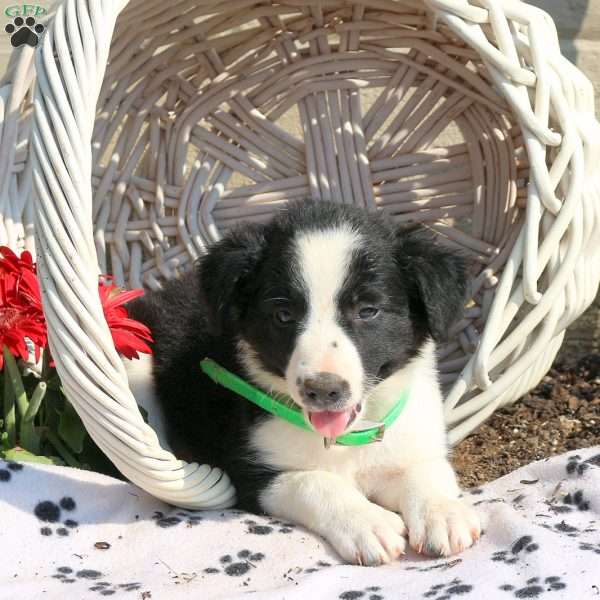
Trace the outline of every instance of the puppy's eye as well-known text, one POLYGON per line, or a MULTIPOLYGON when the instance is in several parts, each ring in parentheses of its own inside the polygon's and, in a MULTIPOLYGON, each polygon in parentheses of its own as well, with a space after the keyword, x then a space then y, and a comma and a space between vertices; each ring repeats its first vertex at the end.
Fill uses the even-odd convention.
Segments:
POLYGON ((380 312, 378 308, 373 306, 363 306, 358 312, 358 318, 361 320, 371 320, 375 318, 380 312))
POLYGON ((287 309, 281 308, 275 311, 273 316, 275 320, 278 324, 286 325, 294 323, 295 319, 291 311, 287 309))

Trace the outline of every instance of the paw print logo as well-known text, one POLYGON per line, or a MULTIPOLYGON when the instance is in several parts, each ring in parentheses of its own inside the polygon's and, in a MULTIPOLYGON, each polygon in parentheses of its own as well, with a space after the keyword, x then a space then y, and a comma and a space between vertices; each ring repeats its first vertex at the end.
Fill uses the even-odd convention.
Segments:
POLYGON ((432 598, 436 600, 450 600, 452 596, 470 594, 473 590, 473 585, 465 584, 460 578, 456 578, 445 584, 438 584, 432 585, 428 591, 423 594, 423 597, 428 598, 432 598))
MULTIPOLYGON (((238 560, 235 562, 231 555, 225 555, 220 558, 220 562, 224 573, 229 576, 236 577, 243 576, 252 568, 256 568, 256 563, 261 561, 266 557, 262 552, 253 552, 247 549, 243 549, 238 552, 236 556, 238 560)), ((220 573, 222 569, 211 567, 204 569, 204 573, 209 574, 213 574, 220 573)))
POLYGON ((384 600, 384 596, 380 594, 381 588, 377 586, 371 586, 361 590, 350 590, 342 592, 339 596, 339 600, 384 600))
POLYGON ((525 586, 517 589, 515 585, 511 584, 505 584, 500 586, 500 590, 513 593, 516 598, 536 598, 547 592, 559 591, 564 589, 568 586, 560 580, 562 579, 557 576, 546 577, 542 582, 541 577, 534 577, 527 580, 525 586))
POLYGON ((57 568, 55 573, 52 577, 65 584, 73 583, 77 581, 88 581, 93 583, 89 589, 90 591, 97 592, 103 596, 108 596, 113 595, 120 591, 130 592, 139 590, 143 586, 138 582, 134 582, 118 584, 112 584, 107 581, 97 581, 105 576, 102 572, 92 569, 86 569, 76 570, 68 566, 62 566, 57 568))
POLYGON ((152 517, 158 527, 164 528, 168 528, 176 526, 185 521, 187 527, 192 527, 198 525, 204 518, 200 515, 182 511, 178 511, 175 515, 166 516, 162 511, 155 511, 152 517))
MULTIPOLYGON (((58 504, 48 500, 40 502, 35 506, 34 511, 35 516, 43 523, 54 524, 58 524, 62 522, 62 527, 58 527, 55 532, 58 536, 65 537, 69 535, 69 530, 78 527, 79 523, 71 518, 68 518, 62 521, 63 511, 70 513, 76 510, 76 502, 70 497, 63 497, 58 504)), ((41 535, 45 536, 49 536, 53 534, 52 528, 45 524, 40 530, 41 535)))
POLYGON ((0 483, 7 482, 11 481, 12 475, 19 472, 23 470, 23 466, 21 463, 11 462, 5 462, 5 468, 0 468, 0 483))
POLYGON ((10 40, 13 47, 17 48, 24 45, 28 45, 34 48, 38 44, 40 35, 44 32, 45 28, 42 24, 36 22, 35 18, 30 16, 25 19, 17 15, 13 21, 5 26, 5 32, 11 36, 10 40))
POLYGON ((506 564, 514 564, 519 560, 519 556, 523 551, 530 553, 537 551, 539 549, 539 545, 533 542, 533 538, 529 535, 525 535, 515 541, 509 551, 507 550, 497 551, 492 554, 491 560, 497 562, 502 562, 506 564))

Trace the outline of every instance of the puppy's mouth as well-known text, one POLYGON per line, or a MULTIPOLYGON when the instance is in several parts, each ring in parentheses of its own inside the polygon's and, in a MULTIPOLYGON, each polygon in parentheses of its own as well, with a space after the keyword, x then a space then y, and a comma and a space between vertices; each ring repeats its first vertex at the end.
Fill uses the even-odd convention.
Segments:
POLYGON ((309 421, 316 431, 324 437, 329 438, 336 438, 343 434, 352 424, 356 419, 361 410, 361 404, 359 403, 344 410, 336 411, 307 411, 309 421))

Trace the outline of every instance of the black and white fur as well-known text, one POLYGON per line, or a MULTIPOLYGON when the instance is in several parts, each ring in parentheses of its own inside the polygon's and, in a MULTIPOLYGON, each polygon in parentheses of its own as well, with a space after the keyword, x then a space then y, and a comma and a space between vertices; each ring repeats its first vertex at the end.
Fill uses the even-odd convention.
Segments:
POLYGON ((293 204, 266 225, 249 225, 232 232, 213 247, 192 272, 130 306, 134 317, 149 324, 155 338, 153 358, 129 365, 131 385, 138 400, 149 408, 156 426, 179 457, 225 468, 237 488, 239 508, 262 512, 299 523, 325 537, 348 562, 369 565, 390 562, 405 552, 405 536, 416 551, 434 555, 450 555, 470 546, 481 535, 477 513, 459 497, 460 491, 448 459, 441 393, 437 378, 436 345, 462 310, 466 284, 465 262, 436 244, 421 230, 402 231, 357 208, 327 203, 293 204), (382 442, 356 447, 324 446, 323 435, 298 428, 270 415, 207 378, 199 369, 199 360, 208 356, 270 393, 287 395, 303 409, 309 423, 320 410, 347 411, 350 430, 362 416, 374 421, 386 414, 406 387, 411 396, 403 413, 387 431, 382 442), (328 395, 307 393, 307 383, 323 375, 342 384, 328 395), (155 384, 150 385, 150 360, 155 384))

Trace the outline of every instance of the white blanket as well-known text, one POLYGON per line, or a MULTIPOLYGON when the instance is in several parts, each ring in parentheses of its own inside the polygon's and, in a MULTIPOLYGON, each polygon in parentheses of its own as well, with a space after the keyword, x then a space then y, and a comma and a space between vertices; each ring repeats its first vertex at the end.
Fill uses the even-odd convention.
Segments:
POLYGON ((102 475, 66 468, 0 462, 0 599, 5 600, 98 599, 103 597, 162 600, 180 599, 257 598, 268 600, 359 600, 510 600, 514 598, 540 598, 544 600, 571 600, 600 599, 600 446, 535 463, 468 494, 482 512, 485 532, 479 543, 459 556, 446 559, 426 559, 411 553, 392 565, 370 568, 342 565, 333 551, 320 538, 293 524, 233 511, 196 513, 166 506, 133 486, 102 475))

